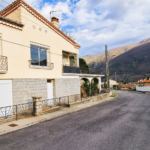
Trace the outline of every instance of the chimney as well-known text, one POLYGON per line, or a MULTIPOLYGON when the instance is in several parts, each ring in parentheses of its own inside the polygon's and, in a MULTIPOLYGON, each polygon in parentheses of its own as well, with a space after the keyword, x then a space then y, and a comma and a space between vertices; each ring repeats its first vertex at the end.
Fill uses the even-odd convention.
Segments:
POLYGON ((51 20, 52 23, 55 27, 59 28, 59 19, 56 17, 52 17, 51 20))

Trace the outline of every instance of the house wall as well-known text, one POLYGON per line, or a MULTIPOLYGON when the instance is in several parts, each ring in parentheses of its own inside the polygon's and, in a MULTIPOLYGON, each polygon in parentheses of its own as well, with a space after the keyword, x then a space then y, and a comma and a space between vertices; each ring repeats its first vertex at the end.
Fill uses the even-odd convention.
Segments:
MULTIPOLYGON (((61 78, 62 70, 62 51, 67 51, 73 53, 78 54, 78 49, 77 49, 71 44, 39 20, 28 12, 27 10, 22 7, 20 7, 16 10, 17 12, 21 11, 21 21, 25 26, 23 27, 23 31, 21 31, 2 25, 0 25, 0 32, 2 35, 2 39, 5 40, 21 44, 19 45, 18 45, 6 42, 7 41, 2 41, 2 55, 8 57, 8 73, 6 74, 0 74, 0 79, 29 78, 39 78, 41 79, 46 78, 48 79, 61 78), (49 62, 55 63, 54 64, 54 69, 50 70, 42 69, 34 69, 29 67, 29 60, 31 59, 30 50, 30 42, 32 42, 47 46, 49 47, 49 62), (25 46, 20 46, 20 45, 24 45, 25 46), (45 32, 47 29, 47 33, 45 32), (27 18, 28 20, 24 19, 27 18)), ((17 16, 12 14, 7 16, 9 18, 15 20, 17 19, 17 16)))
POLYGON ((138 91, 145 92, 150 92, 150 87, 145 87, 147 86, 143 87, 136 86, 136 90, 138 91))
POLYGON ((117 85, 119 84, 115 81, 113 80, 110 80, 110 87, 114 87, 112 86, 117 85))
POLYGON ((144 86, 150 86, 150 83, 144 83, 144 86))
POLYGON ((55 79, 54 89, 55 93, 55 97, 60 97, 72 95, 80 94, 80 79, 78 78, 66 78, 62 79, 55 79))
POLYGON ((13 98, 13 105, 21 104, 23 103, 27 103, 32 101, 32 97, 35 96, 41 96, 43 101, 44 100, 48 99, 47 98, 47 79, 13 79, 12 82, 12 90, 13 94, 12 92, 13 98))
POLYGON ((5 74, 0 74, 0 80, 5 80, 7 79, 12 80, 12 87, 13 103, 14 105, 22 103, 26 103, 32 101, 32 96, 42 96, 42 100, 47 99, 47 80, 52 78, 53 82, 54 90, 53 88, 54 93, 53 93, 55 97, 60 97, 68 95, 80 94, 80 79, 62 79, 62 51, 69 52, 78 55, 79 51, 74 46, 52 30, 22 7, 20 7, 14 12, 6 17, 22 23, 25 25, 22 31, 11 27, 0 24, 0 32, 2 40, 1 45, 0 54, 8 58, 8 72, 5 74), (30 42, 40 44, 49 47, 49 62, 54 63, 54 67, 52 70, 42 69, 34 69, 29 67, 29 60, 31 59, 30 48, 30 42))

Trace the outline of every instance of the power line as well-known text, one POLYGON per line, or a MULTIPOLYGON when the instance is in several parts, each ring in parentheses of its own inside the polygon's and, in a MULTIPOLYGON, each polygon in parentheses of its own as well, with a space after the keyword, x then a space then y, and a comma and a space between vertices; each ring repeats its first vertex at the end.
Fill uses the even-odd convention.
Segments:
MULTIPOLYGON (((48 30, 48 29, 42 26, 37 23, 26 18, 22 16, 22 18, 23 18, 31 22, 36 24, 45 29, 48 30)), ((4 0, 1 1, 3 1, 8 4, 10 4, 4 0)), ((15 12, 12 12, 18 15, 21 15, 15 12)), ((1 7, 5 8, 7 7, 5 7, 1 5, 0 4, 1 7)), ((26 14, 27 13, 23 12, 24 13, 26 14)), ((50 29, 49 31, 51 31, 50 29)), ((28 15, 29 14, 27 14, 27 15, 28 15)), ((83 40, 82 39, 82 41, 83 41, 83 40)), ((86 42, 86 44, 87 44, 87 43, 86 42)))
MULTIPOLYGON (((89 47, 96 48, 99 49, 99 47, 91 45, 88 42, 85 42, 86 47, 88 47, 89 50, 89 47), (87 44, 88 43, 88 44, 87 44)), ((25 19, 40 26, 40 27, 42 27, 47 30, 52 31, 40 25, 37 23, 33 21, 32 21, 22 16, 25 19)), ((4 1, 5 3, 10 4, 6 2, 5 0, 1 0, 4 1)), ((0 5, 1 7, 6 8, 4 6, 0 5)), ((15 14, 20 15, 21 15, 15 12, 14 12, 15 14)), ((25 12, 22 12, 25 13, 25 12)), ((27 15, 29 15, 27 14, 27 15)), ((83 40, 82 40, 83 41, 83 40)), ((83 43, 83 42, 82 43, 83 43)), ((98 52, 98 51, 97 52, 98 52)))
MULTIPOLYGON (((0 40, 6 42, 20 46, 28 48, 31 48, 28 46, 24 45, 17 43, 16 43, 9 41, 1 39, 0 40)), ((62 55, 55 53, 51 52, 47 52, 49 53, 62 56, 62 55)))

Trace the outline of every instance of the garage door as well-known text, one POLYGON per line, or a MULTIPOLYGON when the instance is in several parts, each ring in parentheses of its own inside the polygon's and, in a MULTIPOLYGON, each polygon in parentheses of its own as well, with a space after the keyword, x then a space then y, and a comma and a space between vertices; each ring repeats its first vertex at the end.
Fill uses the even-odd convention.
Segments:
POLYGON ((0 80, 0 107, 11 106, 13 104, 12 97, 12 80, 0 80))

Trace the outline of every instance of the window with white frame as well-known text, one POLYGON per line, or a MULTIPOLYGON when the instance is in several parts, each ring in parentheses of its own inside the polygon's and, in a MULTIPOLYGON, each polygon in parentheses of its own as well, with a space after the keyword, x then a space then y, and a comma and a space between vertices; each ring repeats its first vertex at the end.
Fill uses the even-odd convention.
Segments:
POLYGON ((40 46, 35 45, 31 45, 30 47, 31 53, 31 65, 40 66, 49 66, 48 61, 48 48, 47 48, 40 46))

